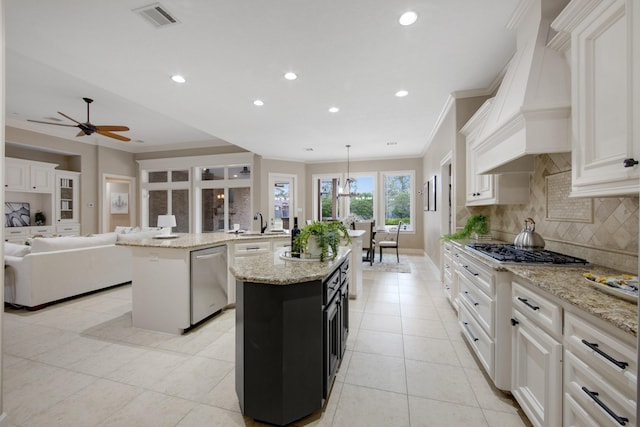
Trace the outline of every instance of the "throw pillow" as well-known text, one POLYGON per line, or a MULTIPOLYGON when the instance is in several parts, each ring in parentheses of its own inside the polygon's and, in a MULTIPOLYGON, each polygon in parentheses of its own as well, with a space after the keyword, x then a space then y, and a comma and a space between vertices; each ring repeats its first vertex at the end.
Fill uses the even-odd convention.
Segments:
POLYGON ((31 247, 27 245, 21 245, 8 242, 4 242, 4 254, 10 256, 23 257, 31 252, 31 247))

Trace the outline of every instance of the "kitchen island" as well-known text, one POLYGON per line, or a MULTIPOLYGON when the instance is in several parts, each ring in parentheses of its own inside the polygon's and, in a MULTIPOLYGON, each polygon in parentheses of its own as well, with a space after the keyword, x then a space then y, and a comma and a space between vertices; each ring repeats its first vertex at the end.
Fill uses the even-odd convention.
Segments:
MULTIPOLYGON (((192 303, 191 298, 192 266, 191 255, 196 251, 218 247, 226 246, 227 267, 233 266, 236 261, 247 259, 250 263, 260 256, 290 245, 290 235, 286 233, 220 233, 178 234, 176 238, 162 239, 150 237, 116 242, 119 245, 129 247, 132 252, 133 261, 132 284, 132 324, 136 327, 175 334, 181 334, 192 325, 192 303)), ((350 297, 357 298, 358 289, 362 289, 362 273, 361 262, 353 262, 349 273, 352 286, 350 297)), ((235 277, 228 275, 224 292, 226 300, 222 307, 229 307, 235 305, 235 277)), ((362 231, 349 231, 352 242, 353 251, 350 256, 357 259, 362 249, 362 231)))
POLYGON ((322 408, 328 396, 344 352, 348 329, 349 257, 350 248, 341 247, 336 259, 324 261, 300 261, 283 259, 281 250, 247 259, 239 259, 230 269, 237 281, 236 297, 236 390, 243 415, 268 423, 284 425, 309 415, 322 408))

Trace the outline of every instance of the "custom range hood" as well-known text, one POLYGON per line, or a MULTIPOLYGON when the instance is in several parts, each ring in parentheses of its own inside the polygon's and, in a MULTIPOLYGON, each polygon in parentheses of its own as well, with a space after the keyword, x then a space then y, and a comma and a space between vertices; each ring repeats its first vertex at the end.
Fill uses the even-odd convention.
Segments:
POLYGON ((491 173, 527 172, 533 170, 533 155, 571 151, 570 129, 571 81, 568 63, 561 53, 547 46, 550 33, 550 23, 560 12, 569 1, 563 0, 523 0, 506 26, 510 29, 517 29, 517 47, 498 90, 474 150, 477 160, 479 174, 491 173))

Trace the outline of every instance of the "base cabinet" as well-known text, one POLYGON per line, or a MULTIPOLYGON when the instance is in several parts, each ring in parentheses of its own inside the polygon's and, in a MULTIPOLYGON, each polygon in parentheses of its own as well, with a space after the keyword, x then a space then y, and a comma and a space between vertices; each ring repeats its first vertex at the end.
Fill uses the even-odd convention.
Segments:
POLYGON ((330 273, 326 279, 286 285, 275 285, 237 281, 236 290, 236 390, 243 415, 275 425, 287 425, 322 408, 330 391, 345 350, 345 344, 348 333, 348 259, 330 273))
POLYGON ((512 393, 534 426, 540 427, 544 426, 551 427, 562 425, 562 344, 556 340, 536 325, 519 311, 513 310, 513 321, 514 325, 512 339, 512 393))

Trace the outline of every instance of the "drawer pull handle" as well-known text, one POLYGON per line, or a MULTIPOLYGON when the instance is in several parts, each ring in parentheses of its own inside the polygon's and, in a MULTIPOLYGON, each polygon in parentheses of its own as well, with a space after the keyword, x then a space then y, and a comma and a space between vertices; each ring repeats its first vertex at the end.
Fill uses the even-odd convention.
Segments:
POLYGON ((583 339, 582 338, 582 343, 615 365, 621 369, 625 369, 629 364, 626 362, 619 361, 617 360, 600 349, 597 343, 591 343, 583 339))
POLYGON ((469 302, 471 302, 474 306, 478 306, 480 304, 473 299, 473 297, 472 299, 468 291, 464 291, 465 296, 469 302))
POLYGON ((512 326, 515 326, 519 324, 519 321, 517 319, 513 318, 511 318, 510 321, 512 326))
POLYGON ((467 322, 463 322, 463 325, 467 333, 474 342, 478 341, 479 340, 478 338, 474 336, 469 327, 467 322))
POLYGON ((475 272, 469 269, 468 265, 463 265, 463 268, 468 271, 468 272, 474 276, 478 276, 478 273, 475 272))
POLYGON ((629 420, 629 419, 625 417, 621 417, 616 414, 606 405, 597 397, 599 393, 588 390, 584 385, 581 389, 592 399, 604 410, 617 422, 624 427, 629 420))
POLYGON ((528 302, 528 299, 527 299, 519 297, 517 299, 530 308, 535 311, 535 310, 539 310, 540 308, 539 306, 535 306, 528 302))
POLYGON ((246 251, 254 250, 258 250, 261 248, 257 247, 248 247, 247 246, 246 251))

